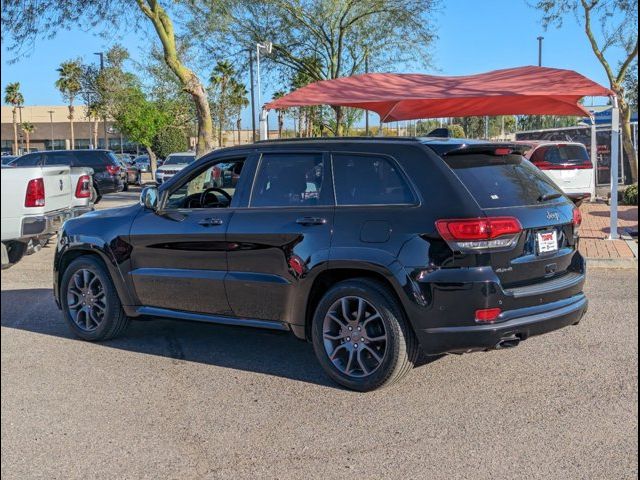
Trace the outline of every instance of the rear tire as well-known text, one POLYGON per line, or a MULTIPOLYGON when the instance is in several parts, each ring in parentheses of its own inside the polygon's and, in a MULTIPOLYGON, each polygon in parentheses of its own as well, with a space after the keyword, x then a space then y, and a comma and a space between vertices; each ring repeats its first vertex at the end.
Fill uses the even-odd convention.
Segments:
POLYGON ((353 390, 364 392, 391 385, 405 376, 413 367, 418 357, 419 347, 416 337, 405 319, 402 309, 394 297, 383 284, 373 280, 361 278, 341 282, 332 287, 320 301, 313 316, 312 331, 312 340, 315 353, 322 367, 329 377, 339 384, 353 390))
POLYGON ((129 323, 129 319, 125 314, 114 285, 106 268, 100 260, 92 256, 81 256, 73 261, 66 269, 63 274, 60 286, 60 300, 65 320, 74 334, 82 339, 90 341, 99 341, 111 339, 122 333, 129 323))

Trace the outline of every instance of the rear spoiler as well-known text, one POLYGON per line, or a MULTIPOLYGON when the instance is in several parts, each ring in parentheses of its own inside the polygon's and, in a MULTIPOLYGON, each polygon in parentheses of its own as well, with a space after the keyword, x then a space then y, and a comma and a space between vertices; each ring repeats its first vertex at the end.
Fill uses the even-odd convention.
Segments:
POLYGON ((474 154, 484 154, 497 156, 501 156, 513 154, 518 155, 522 155, 529 149, 525 145, 510 143, 488 143, 484 144, 460 144, 451 149, 441 153, 442 156, 448 156, 474 154))

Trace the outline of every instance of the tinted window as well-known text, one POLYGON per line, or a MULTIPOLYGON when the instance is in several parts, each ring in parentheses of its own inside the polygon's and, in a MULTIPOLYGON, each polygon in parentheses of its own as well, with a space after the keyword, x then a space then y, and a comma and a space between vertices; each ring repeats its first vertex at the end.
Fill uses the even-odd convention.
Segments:
POLYGON ((561 193, 557 186, 543 173, 528 161, 519 155, 513 155, 497 156, 481 154, 466 154, 464 155, 452 155, 445 157, 445 161, 471 193, 482 208, 521 206, 538 204, 542 195, 561 193))
POLYGON ((54 165, 64 165, 68 166, 72 165, 73 156, 73 152, 47 152, 43 154, 44 160, 45 165, 49 166, 54 165))
POLYGON ((18 157, 11 165, 18 167, 25 167, 36 166, 41 165, 41 161, 42 157, 40 153, 31 153, 18 157))
POLYGON ((589 155, 585 147, 578 145, 553 145, 551 146, 544 146, 537 149, 533 154, 531 158, 532 162, 536 163, 541 162, 547 162, 553 164, 581 163, 590 161, 589 155))
POLYGON ((166 160, 164 164, 164 165, 187 164, 191 163, 195 160, 195 156, 189 155, 170 155, 166 160))
POLYGON ((257 175, 255 180, 251 198, 251 207, 288 206, 302 206, 325 205, 333 204, 332 194, 329 181, 325 178, 328 174, 322 154, 266 154, 262 157, 257 175))
POLYGON ((407 204, 415 203, 415 199, 408 185, 396 164, 386 157, 371 155, 333 155, 333 165, 335 182, 337 205, 362 205, 407 204))

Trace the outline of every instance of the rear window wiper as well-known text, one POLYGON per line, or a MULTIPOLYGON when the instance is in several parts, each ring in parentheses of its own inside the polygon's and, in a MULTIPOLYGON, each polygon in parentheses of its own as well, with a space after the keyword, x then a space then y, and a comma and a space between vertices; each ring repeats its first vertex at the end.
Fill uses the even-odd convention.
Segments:
POLYGON ((549 194, 544 194, 539 196, 537 200, 539 202, 544 202, 558 198, 562 197, 562 193, 551 193, 549 194))

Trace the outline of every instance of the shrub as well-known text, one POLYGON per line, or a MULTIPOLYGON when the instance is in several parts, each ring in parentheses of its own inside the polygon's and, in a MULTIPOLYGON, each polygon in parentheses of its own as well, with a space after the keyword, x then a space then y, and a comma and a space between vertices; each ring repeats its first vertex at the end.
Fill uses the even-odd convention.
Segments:
POLYGON ((187 137, 183 129, 175 127, 165 127, 158 132, 153 139, 152 145, 152 149, 158 157, 163 158, 172 153, 186 151, 189 145, 187 137))
POLYGON ((638 184, 634 184, 629 186, 624 190, 623 199, 624 203, 628 205, 638 205, 638 184))

